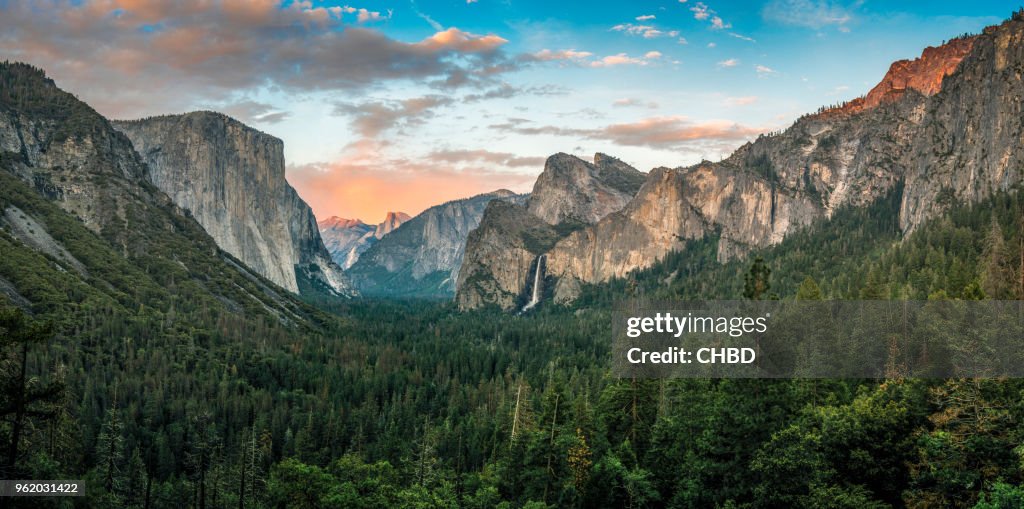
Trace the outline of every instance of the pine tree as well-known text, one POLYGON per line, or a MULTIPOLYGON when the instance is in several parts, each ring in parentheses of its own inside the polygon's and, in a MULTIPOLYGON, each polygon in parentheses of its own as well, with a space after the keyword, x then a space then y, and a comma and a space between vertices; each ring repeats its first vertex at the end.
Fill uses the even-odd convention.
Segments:
POLYGON ((1009 268, 1009 257, 1004 234, 994 214, 989 229, 984 240, 982 256, 980 263, 982 289, 989 298, 1001 300, 1009 299, 1012 294, 1012 272, 1009 268))
POLYGON ((60 383, 42 385, 29 373, 28 354, 33 345, 43 342, 52 335, 50 325, 31 320, 21 310, 14 308, 0 308, 0 365, 0 409, 0 418, 10 423, 9 441, 1 474, 10 479, 15 477, 17 463, 22 453, 23 440, 27 431, 32 425, 31 418, 50 419, 57 413, 55 406, 60 400, 63 389, 60 383))
POLYGON ((813 278, 808 275, 799 286, 796 296, 797 300, 822 300, 823 296, 820 288, 813 278))
POLYGON ((116 405, 108 410, 106 419, 97 440, 96 448, 97 454, 97 465, 100 471, 104 489, 120 501, 120 494, 126 490, 125 474, 123 470, 125 447, 123 423, 116 405))
POLYGON ((745 276, 743 297, 747 299, 752 300, 760 300, 770 298, 769 291, 771 287, 770 282, 771 269, 767 265, 762 257, 758 256, 753 263, 749 271, 745 276))
POLYGON ((584 489, 589 479, 592 462, 592 453, 587 443, 586 438, 579 427, 576 430, 576 443, 569 448, 567 461, 570 469, 573 475, 573 484, 578 493, 584 495, 584 489))

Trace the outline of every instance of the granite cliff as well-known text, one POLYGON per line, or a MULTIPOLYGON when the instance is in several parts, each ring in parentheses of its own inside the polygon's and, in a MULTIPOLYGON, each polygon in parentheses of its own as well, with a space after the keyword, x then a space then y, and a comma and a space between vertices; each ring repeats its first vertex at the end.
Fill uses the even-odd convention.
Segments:
MULTIPOLYGON (((862 98, 803 117, 783 132, 762 135, 719 163, 705 161, 691 167, 659 168, 649 173, 643 187, 628 204, 593 224, 570 233, 545 252, 545 277, 555 281, 551 295, 560 302, 576 297, 580 284, 602 282, 651 265, 673 250, 683 249, 688 241, 713 234, 719 235, 719 260, 745 255, 750 249, 777 243, 787 235, 846 206, 864 206, 898 187, 903 190, 899 225, 908 233, 925 221, 940 214, 952 203, 978 201, 999 190, 1008 190, 1024 181, 1024 82, 1024 21, 1015 18, 975 36, 957 38, 942 46, 926 49, 919 59, 895 62, 880 83, 862 98)), ((458 300, 463 309, 499 301, 497 294, 458 300)), ((478 246, 469 245, 466 257, 485 265, 491 263, 476 254, 478 246)), ((526 270, 505 279, 529 280, 533 274, 526 270)))
POLYGON ((462 262, 467 236, 479 224, 485 208, 491 201, 505 201, 521 203, 527 198, 505 189, 460 200, 456 200, 432 207, 405 222, 368 248, 347 272, 360 292, 366 295, 387 296, 452 297, 462 262))
POLYGON ((526 305, 525 290, 541 281, 535 277, 528 281, 528 274, 540 274, 536 269, 541 255, 567 234, 593 224, 627 205, 644 183, 644 174, 615 158, 601 153, 595 154, 593 164, 571 155, 560 153, 548 158, 524 207, 505 206, 496 204, 488 207, 479 227, 466 241, 466 254, 458 282, 457 302, 461 309, 475 308, 487 303, 494 303, 506 310, 526 305))
POLYGON ((267 316, 287 326, 314 327, 316 311, 253 272, 220 247, 191 214, 150 181, 151 170, 137 152, 130 139, 89 106, 56 86, 42 71, 25 64, 0 62, 0 231, 4 253, 25 263, 40 262, 0 276, 0 293, 27 310, 54 305, 54 300, 75 303, 59 313, 96 312, 112 313, 157 312, 167 337, 183 337, 194 325, 179 321, 175 310, 201 308, 212 319, 236 320, 244 316, 267 316), (60 288, 55 295, 46 288, 60 288))
POLYGON ((313 212, 286 181, 282 141, 219 113, 195 112, 186 114, 155 117, 141 120, 112 122, 113 126, 127 136, 148 167, 148 179, 182 208, 188 210, 221 247, 258 273, 291 292, 319 291, 339 295, 351 294, 351 286, 324 246, 313 212))

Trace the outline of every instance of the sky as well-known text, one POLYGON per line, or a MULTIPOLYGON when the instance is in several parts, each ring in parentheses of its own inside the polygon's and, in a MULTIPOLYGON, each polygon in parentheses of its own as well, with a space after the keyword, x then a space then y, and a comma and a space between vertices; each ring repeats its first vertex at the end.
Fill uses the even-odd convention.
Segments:
POLYGON ((897 59, 914 58, 927 46, 1003 21, 1021 1, 908 1, 772 0, 765 2, 670 0, 645 2, 481 0, 307 1, 273 0, 0 0, 0 59, 25 61, 43 68, 57 83, 110 118, 126 119, 204 109, 223 112, 284 141, 287 179, 321 219, 332 215, 379 223, 389 210, 416 214, 437 203, 503 188, 527 193, 549 155, 562 151, 590 160, 597 151, 613 155, 643 171, 720 159, 759 134, 785 128, 802 114, 865 94, 897 59))

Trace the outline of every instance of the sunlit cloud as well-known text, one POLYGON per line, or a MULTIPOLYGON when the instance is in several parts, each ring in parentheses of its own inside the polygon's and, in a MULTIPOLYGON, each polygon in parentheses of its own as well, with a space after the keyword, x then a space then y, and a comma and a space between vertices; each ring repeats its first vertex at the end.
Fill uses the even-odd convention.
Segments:
POLYGON ((684 116, 675 115, 646 118, 635 122, 613 124, 600 128, 572 128, 556 126, 535 126, 526 121, 510 122, 491 125, 490 128, 502 131, 534 136, 561 136, 602 140, 624 146, 640 146, 661 149, 682 148, 706 142, 733 142, 754 137, 767 130, 765 128, 745 126, 736 122, 721 120, 696 122, 684 116))
POLYGON ((561 50, 553 51, 549 49, 544 49, 538 52, 537 52, 532 55, 536 60, 543 61, 572 60, 580 60, 585 59, 593 55, 591 52, 583 51, 577 51, 573 49, 561 50))
POLYGON ((656 60, 662 56, 660 52, 655 51, 651 51, 640 57, 631 57, 624 53, 603 57, 602 59, 590 62, 590 66, 595 68, 619 66, 624 65, 633 65, 644 66, 650 64, 652 60, 656 60))
POLYGON ((0 21, 0 52, 7 58, 24 61, 43 67, 66 88, 74 90, 104 114, 123 118, 193 108, 199 104, 228 102, 242 92, 270 87, 293 92, 360 90, 384 82, 436 81, 441 86, 487 86, 502 72, 514 70, 514 66, 501 64, 512 60, 501 51, 507 40, 497 34, 475 34, 452 27, 411 43, 394 39, 377 30, 358 25, 385 18, 378 12, 361 8, 312 6, 309 2, 184 0, 173 2, 142 2, 123 0, 55 0, 48 9, 40 9, 32 2, 5 3, 0 21))

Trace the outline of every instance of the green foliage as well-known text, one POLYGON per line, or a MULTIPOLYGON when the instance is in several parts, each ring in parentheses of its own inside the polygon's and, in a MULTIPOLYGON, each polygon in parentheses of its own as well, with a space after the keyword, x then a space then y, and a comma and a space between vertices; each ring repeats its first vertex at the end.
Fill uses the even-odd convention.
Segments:
MULTIPOLYGON (((460 314, 451 303, 427 301, 318 301, 318 309, 281 292, 218 249, 201 228, 166 204, 138 201, 125 213, 125 223, 94 232, 9 171, 0 172, 0 208, 16 207, 35 220, 86 269, 81 274, 70 260, 37 252, 7 228, 0 231, 0 289, 35 315, 1 314, 6 359, 0 373, 9 382, 26 365, 34 384, 5 384, 4 409, 19 394, 35 394, 12 469, 37 478, 85 478, 88 505, 103 507, 814 507, 1012 507, 1020 498, 1024 406, 1020 381, 724 380, 616 380, 609 375, 611 303, 627 295, 657 299, 762 298, 974 298, 1024 295, 1019 287, 1022 197, 1009 193, 973 207, 958 206, 904 238, 898 220, 901 189, 866 207, 845 209, 750 256, 719 264, 717 237, 692 241, 651 268, 587 289, 573 306, 544 306, 525 317, 489 310, 460 314), (52 323, 52 333, 20 344, 12 332, 40 322, 52 323)), ((37 69, 7 63, 0 73, 0 108, 25 111, 66 124, 66 135, 91 136, 100 116, 55 91, 37 69)), ((529 248, 542 251, 574 225, 527 234, 529 248)), ((0 434, 7 451, 14 441, 11 414, 5 414, 0 434)), ((25 161, 21 154, 2 154, 0 169, 11 170, 25 161)), ((770 163, 752 161, 752 167, 771 181, 770 163)))

